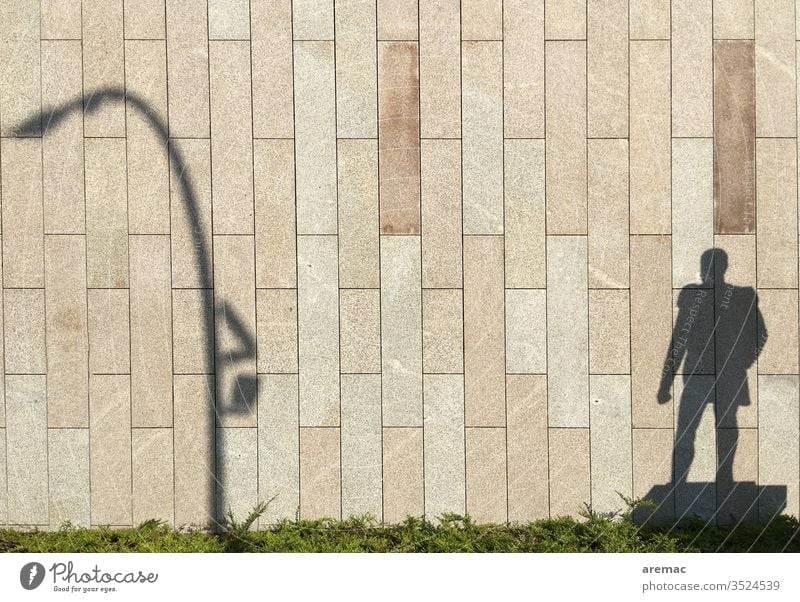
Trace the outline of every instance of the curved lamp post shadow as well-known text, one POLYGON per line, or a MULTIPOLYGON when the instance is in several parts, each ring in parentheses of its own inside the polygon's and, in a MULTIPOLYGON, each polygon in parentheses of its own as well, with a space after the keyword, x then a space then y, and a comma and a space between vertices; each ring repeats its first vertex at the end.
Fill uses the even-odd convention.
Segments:
MULTIPOLYGON (((199 275, 201 289, 213 290, 213 277, 210 251, 203 236, 196 193, 183 157, 175 145, 171 144, 167 125, 147 102, 136 94, 118 87, 107 87, 53 107, 43 108, 41 112, 26 120, 15 129, 17 137, 44 137, 50 128, 56 128, 72 113, 94 114, 107 104, 123 103, 139 112, 167 150, 172 167, 179 175, 180 189, 189 228, 194 236, 194 262, 199 275)), ((222 300, 219 304, 219 311, 237 343, 234 348, 217 355, 215 333, 217 306, 212 295, 202 295, 204 320, 202 326, 206 343, 205 356, 214 366, 215 388, 213 400, 215 418, 209 447, 213 450, 214 468, 209 470, 208 491, 208 518, 215 523, 219 515, 219 496, 224 488, 225 476, 217 462, 216 427, 223 425, 221 418, 226 415, 245 415, 252 412, 256 404, 257 384, 255 376, 246 374, 234 375, 229 395, 220 395, 220 383, 227 383, 236 363, 245 360, 255 360, 256 348, 254 338, 234 309, 222 300), (226 361, 215 361, 219 357, 226 361)))

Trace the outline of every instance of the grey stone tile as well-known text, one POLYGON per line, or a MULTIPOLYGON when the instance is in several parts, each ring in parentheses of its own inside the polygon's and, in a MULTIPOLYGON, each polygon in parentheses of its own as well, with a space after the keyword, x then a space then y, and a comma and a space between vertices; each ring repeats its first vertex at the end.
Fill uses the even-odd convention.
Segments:
POLYGON ((89 428, 49 428, 48 433, 49 512, 50 526, 56 529, 68 521, 72 525, 86 527, 90 527, 90 471, 89 428))
POLYGON ((461 289, 422 289, 423 330, 423 373, 464 373, 463 343, 463 297, 461 289))
POLYGON ((466 511, 477 523, 505 523, 507 519, 507 487, 506 428, 471 428, 467 427, 466 432, 466 511))
POLYGON ((41 39, 76 40, 81 40, 81 0, 41 0, 40 6, 41 14, 41 39))
POLYGON ((757 109, 756 118, 756 136, 763 137, 796 136, 796 109, 797 87, 796 83, 794 18, 796 3, 791 0, 754 0, 755 48, 755 67, 757 75, 755 84, 757 109))
POLYGON ((133 522, 136 526, 147 520, 154 519, 161 520, 170 525, 174 524, 174 453, 172 428, 132 428, 132 508, 133 522))
POLYGON ((258 437, 257 428, 229 428, 216 428, 216 440, 217 444, 216 455, 216 499, 218 519, 232 514, 235 520, 243 521, 258 503, 258 437))
POLYGON ((4 294, 5 363, 5 374, 45 374, 47 369, 45 326, 45 297, 43 289, 5 289, 4 294))
MULTIPOLYGON (((82 21, 84 92, 90 95, 94 92, 110 88, 123 89, 125 84, 124 61, 123 0, 85 0, 82 4, 82 21)), ((84 120, 84 131, 86 136, 125 136, 125 103, 104 103, 101 110, 95 110, 97 99, 85 102, 85 108, 93 107, 91 112, 87 110, 84 120)))
POLYGON ((334 34, 334 0, 297 0, 292 3, 293 15, 294 40, 333 40, 334 34))
POLYGON ((124 0, 124 7, 125 16, 124 31, 125 39, 165 39, 165 0, 124 0))
POLYGON ((0 48, 0 103, 3 107, 3 114, 0 118, 0 135, 12 137, 18 124, 39 112, 41 108, 40 51, 40 3, 36 0, 21 0, 7 6, 0 17, 0 38, 3 42, 0 48))
POLYGON ((383 428, 383 503, 384 521, 391 524, 404 521, 408 516, 421 517, 424 513, 424 493, 423 428, 390 428, 383 428))
POLYGON ((506 372, 517 374, 542 374, 547 372, 546 326, 546 289, 507 289, 505 298, 506 312, 506 372))
POLYGON ((630 497, 632 493, 632 449, 631 436, 630 375, 591 375, 590 380, 590 411, 591 427, 590 432, 591 500, 592 508, 599 512, 612 512, 625 510, 624 501, 618 494, 630 497))
POLYGON ((0 428, 0 524, 4 525, 7 524, 8 499, 7 478, 6 445, 6 432, 5 428, 0 428))
POLYGON ((502 38, 502 0, 465 0, 461 6, 462 22, 462 39, 467 40, 496 40, 502 38))
POLYGON ((421 134, 423 138, 458 138, 461 134, 461 66, 460 62, 461 28, 460 5, 452 0, 433 0, 419 3, 420 85, 420 96, 421 134))
POLYGON ((691 0, 675 0, 671 6, 672 54, 672 136, 688 137, 713 136, 713 81, 712 38, 713 4, 712 0, 704 0, 698 3, 691 0))
POLYGON ((508 138, 544 138, 544 68, 545 4, 544 0, 505 0, 503 7, 504 93, 504 135, 508 138))
POLYGON ((587 8, 587 130, 590 137, 627 137, 628 130, 628 2, 624 0, 589 0, 587 8))
MULTIPOLYGON (((365 2, 358 0, 336 0, 335 5, 336 37, 336 85, 337 107, 337 137, 342 138, 375 138, 377 134, 377 78, 376 13, 380 14, 380 2, 365 2)), ((377 39, 385 39, 378 30, 377 39)), ((416 20, 416 1, 414 15, 416 20)))
POLYGON ((251 26, 250 21, 250 0, 208 0, 208 31, 210 40, 224 40, 229 39, 238 40, 249 39, 251 26))
POLYGON ((670 39, 670 0, 630 0, 629 16, 630 20, 629 38, 636 39, 652 40, 657 39, 670 39))

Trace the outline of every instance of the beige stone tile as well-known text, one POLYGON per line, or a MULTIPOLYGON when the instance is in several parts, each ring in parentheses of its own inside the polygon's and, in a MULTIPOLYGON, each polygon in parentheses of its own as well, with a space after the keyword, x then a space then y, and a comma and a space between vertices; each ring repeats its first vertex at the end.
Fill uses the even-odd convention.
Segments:
POLYGON ((462 282, 462 256, 461 145, 459 140, 423 140, 421 149, 422 238, 422 286, 431 288, 460 287, 462 282))
POLYGON ((80 40, 82 36, 81 27, 81 0, 41 0, 40 6, 41 14, 41 40, 51 39, 62 40, 80 40))
POLYGON ((506 437, 506 428, 467 428, 465 435, 466 457, 466 512, 476 523, 505 523, 507 519, 508 498, 507 483, 506 437))
POLYGON ((754 39, 754 4, 753 0, 713 0, 714 21, 713 34, 715 39, 754 39))
MULTIPOLYGON (((0 134, 11 137, 20 123, 37 115, 41 109, 40 32, 40 3, 36 0, 19 0, 6 6, 0 16, 0 39, 3 43, 0 47, 0 103, 3 107, 3 113, 0 117, 0 134)), ((35 125, 33 135, 39 134, 40 128, 35 125)))
POLYGON ((796 137, 796 109, 797 87, 796 81, 794 19, 795 0, 755 0, 755 89, 757 109, 756 116, 756 135, 760 137, 796 137))
POLYGON ((546 152, 547 234, 585 234, 587 217, 586 110, 586 43, 578 41, 554 41, 546 43, 545 51, 546 61, 546 152))
POLYGON ((49 508, 50 527, 57 528, 66 522, 76 526, 90 527, 90 471, 89 428, 73 428, 55 429, 51 428, 47 430, 48 440, 49 508))
POLYGON ((293 110, 293 77, 292 16, 291 0, 250 0, 250 32, 252 57, 251 68, 253 103, 253 136, 259 138, 290 138, 294 135, 293 110))
POLYGON ((591 498, 592 508, 599 512, 615 512, 626 510, 621 494, 629 498, 632 494, 632 449, 631 436, 630 375, 592 375, 590 379, 590 390, 591 400, 590 407, 591 425, 590 434, 591 498))
POLYGON ((505 426, 505 319, 503 269, 503 241, 502 237, 470 236, 464 238, 464 361, 465 383, 465 420, 467 426, 505 426))
POLYGON ((165 0, 124 0, 124 33, 126 39, 165 39, 165 0))
POLYGON ((423 428, 383 428, 383 520, 387 523, 398 523, 403 521, 409 516, 421 517, 424 513, 423 428))
POLYGON ((545 143, 541 140, 506 140, 504 144, 504 189, 505 275, 507 288, 543 288, 546 283, 545 258, 546 254, 545 223, 545 143))
POLYGON ((506 337, 506 372, 512 374, 544 374, 547 370, 546 332, 546 289, 507 289, 505 293, 506 337))
POLYGON ((341 474, 340 451, 340 428, 301 428, 299 436, 300 454, 299 474, 300 478, 300 492, 299 515, 301 519, 328 518, 341 518, 341 474))
POLYGON ((258 353, 257 372, 262 373, 298 373, 297 352, 297 289, 292 289, 257 289, 257 345, 258 353))
POLYGON ((257 428, 216 428, 216 506, 219 519, 232 513, 235 519, 241 521, 250 514, 258 502, 257 428))
MULTIPOLYGON (((0 428, 0 524, 5 525, 7 524, 8 499, 6 449, 6 432, 5 428, 0 428)), ((3 420, 3 425, 6 423, 3 420)))
POLYGON ((595 289, 589 291, 589 373, 594 374, 630 374, 630 303, 628 290, 595 289))
POLYGON ((586 39, 587 25, 587 13, 588 9, 587 2, 579 0, 545 0, 545 36, 547 40, 586 39))
POLYGON ((210 40, 246 40, 250 38, 250 0, 208 0, 208 28, 210 40))
POLYGON ((171 427, 173 411, 172 402, 172 301, 170 283, 170 242, 168 236, 130 236, 130 310, 132 423, 134 427, 171 427))
POLYGON ((678 137, 688 137, 713 136, 713 73, 712 50, 712 0, 673 0, 672 5, 672 60, 671 64, 672 74, 672 135, 678 137))
POLYGON ((544 0, 506 0, 503 5, 504 97, 504 137, 509 138, 544 138, 544 0))
MULTIPOLYGON (((5 343, 5 337, 3 320, 0 320, 0 340, 4 342, 0 347, 0 428, 5 427, 5 387, 4 383, 5 373, 5 355, 4 351, 5 343)), ((0 282, 2 282, 3 275, 2 264, 2 238, 0 235, 0 282)), ((0 316, 4 316, 3 297, 3 291, 0 289, 0 316)), ((4 469, 0 467, 0 474, 4 474, 4 469)), ((3 519, 3 514, 0 514, 0 523, 3 519)))
POLYGON ((377 0, 377 40, 418 40, 418 2, 414 0, 377 0))
MULTIPOLYGON (((758 359, 757 368, 759 374, 797 374, 799 370, 798 363, 798 295, 796 289, 759 289, 758 294, 759 299, 758 304, 767 330, 768 338, 758 359)), ((759 333, 760 338, 766 333, 759 333)))
POLYGON ((174 380, 174 407, 175 411, 174 428, 175 526, 187 525, 206 526, 214 516, 215 451, 211 442, 215 440, 213 399, 214 395, 214 379, 212 375, 175 375, 174 380))
POLYGON ((460 3, 456 0, 420 0, 419 7, 420 83, 420 93, 421 133, 422 138, 456 138, 461 136, 461 73, 460 54, 461 24, 460 3))
POLYGON ((158 519, 174 525, 174 473, 173 428, 133 428, 131 432, 132 443, 132 506, 133 524, 139 524, 150 519, 158 519))
POLYGON ((6 376, 5 384, 6 418, 6 460, 8 499, 7 520, 10 525, 49 525, 48 511, 47 426, 46 393, 46 379, 44 375, 27 375, 23 376, 6 376))
POLYGON ((125 139, 97 138, 84 141, 85 163, 87 274, 88 287, 105 288, 123 288, 128 286, 128 231, 125 139))
POLYGON ((628 133, 628 3, 624 0, 589 0, 587 4, 587 132, 590 137, 627 137, 628 133))
POLYGON ((272 500, 268 505, 266 513, 260 519, 261 528, 286 518, 293 519, 298 515, 300 490, 299 461, 298 388, 298 377, 294 375, 259 375, 259 402, 260 406, 258 435, 259 457, 259 495, 262 501, 272 500))
POLYGON ((209 105, 209 78, 207 8, 207 0, 166 0, 166 18, 167 64, 169 84, 168 95, 170 136, 175 137, 187 136, 206 137, 210 136, 209 105))
POLYGON ((425 514, 430 520, 447 513, 465 514, 465 442, 464 419, 464 384, 462 375, 429 374, 424 376, 425 407, 424 414, 425 514))
POLYGON ((334 236, 299 236, 298 241, 298 316, 300 425, 305 426, 338 426, 340 413, 339 398, 339 298, 337 270, 337 242, 334 236))
POLYGON ((378 157, 377 142, 373 140, 338 140, 338 172, 339 270, 340 286, 351 288, 378 288, 380 284, 379 249, 378 174, 378 157))
POLYGON ((88 332, 85 254, 85 238, 81 236, 46 236, 45 245, 46 276, 45 287, 46 300, 45 307, 48 381, 47 390, 48 427, 88 427, 88 332))
POLYGON ((45 327, 45 291, 41 289, 4 289, 5 374, 45 374, 47 369, 45 327))
POLYGON ((502 0, 463 0, 461 4, 462 26, 462 40, 501 40, 503 36, 502 26, 503 8, 502 0))
POLYGON ((334 40, 334 0, 294 0, 292 4, 293 12, 293 22, 294 40, 334 40))
POLYGON ((376 8, 378 13, 377 38, 382 40, 380 18, 382 8, 404 10, 413 7, 414 31, 413 39, 416 39, 417 2, 396 3, 392 6, 385 3, 360 0, 335 0, 336 39, 336 76, 337 136, 341 138, 377 138, 377 59, 376 36, 376 8))
MULTIPOLYGON (((333 42, 305 42, 294 44, 294 95, 297 230, 298 234, 337 234, 336 119, 335 96, 334 47, 333 42)), ((299 5, 294 2, 295 14, 299 5)), ((295 37, 299 33, 295 23, 295 37)))
POLYGON ((420 426, 422 422, 422 314, 420 280, 420 242, 419 237, 381 236, 381 355, 383 379, 383 413, 385 426, 420 426))
POLYGON ((90 444, 91 522, 92 526, 113 525, 132 525, 132 501, 131 488, 132 470, 131 449, 130 378, 126 375, 93 375, 90 379, 90 444))
POLYGON ((208 289, 172 289, 172 326, 173 370, 174 374, 209 374, 213 372, 213 346, 211 342, 213 335, 213 291, 208 289))
POLYGON ((340 320, 340 369, 342 373, 381 373, 381 336, 380 291, 376 289, 341 289, 339 302, 340 320))
POLYGON ((423 289, 422 294, 423 328, 423 373, 464 373, 463 355, 463 306, 462 289, 423 289))
MULTIPOLYGON (((42 177, 44 212, 44 232, 49 233, 62 233, 81 234, 85 232, 85 215, 83 157, 83 127, 82 112, 75 110, 66 115, 53 127, 47 127, 50 117, 46 107, 44 120, 46 136, 42 139, 42 177)), ((82 96, 82 60, 80 40, 43 41, 41 49, 42 87, 42 106, 54 108, 74 101, 82 96)), ((80 9, 77 16, 80 27, 80 9)))
POLYGON ((3 241, 4 279, 3 285, 7 287, 39 287, 44 286, 42 173, 42 139, 4 139, 0 164, 2 176, 2 218, 4 234, 3 241))
POLYGON ((629 232, 629 172, 628 141, 596 139, 588 141, 588 281, 589 288, 626 288, 629 284, 629 260, 628 256, 629 232))
MULTIPOLYGON (((717 458, 732 459, 732 469, 733 481, 717 477, 718 519, 719 524, 733 524, 745 521, 755 521, 758 517, 758 493, 754 485, 758 479, 758 444, 759 430, 754 428, 750 429, 723 428, 718 430, 718 445, 717 458)), ((768 507, 767 498, 764 505, 768 507)))
POLYGON ((462 147, 463 209, 463 233, 468 234, 503 234, 503 68, 502 42, 464 42, 462 46, 462 103, 463 143, 462 147))
POLYGON ((629 10, 630 26, 629 38, 633 40, 644 39, 655 39, 668 40, 670 36, 670 16, 671 0, 630 0, 629 10))
POLYGON ((672 478, 673 428, 634 428, 632 434, 633 464, 633 497, 651 499, 656 505, 652 508, 642 508, 634 514, 634 520, 640 521, 647 520, 647 524, 658 523, 673 518, 675 509, 675 495, 671 486, 672 478))
POLYGON ((294 146, 292 140, 254 140, 254 147, 256 276, 256 286, 260 288, 296 288, 296 238, 294 168, 294 146))
POLYGON ((590 428, 550 428, 548 434, 550 493, 550 517, 569 516, 578 517, 578 513, 585 509, 585 504, 590 503, 591 492, 590 487, 590 428))
POLYGON ((382 442, 381 419, 381 378, 379 374, 344 374, 342 380, 341 472, 342 504, 342 516, 347 517, 369 514, 379 519, 382 515, 382 442))
POLYGON ((547 387, 545 375, 508 375, 506 382, 508 419, 507 434, 508 488, 508 520, 524 522, 549 517, 548 447, 547 438, 547 387))
POLYGON ((209 43, 211 102, 211 147, 213 218, 213 234, 250 234, 254 231, 252 121, 249 43, 238 41, 216 41, 209 43))
POLYGON ((87 291, 88 310, 89 356, 89 366, 90 374, 130 374, 130 335, 129 312, 129 291, 124 289, 91 289, 87 291))
POLYGON ((547 347, 548 383, 548 425, 552 427, 579 427, 588 426, 589 415, 588 400, 588 304, 587 281, 587 249, 586 236, 548 236, 547 245, 547 347))
POLYGON ((795 142, 791 139, 758 139, 756 143, 757 239, 758 273, 757 284, 759 288, 796 288, 798 283, 797 260, 798 256, 797 221, 797 167, 795 142))
POLYGON ((94 95, 105 90, 123 91, 125 85, 123 0, 85 0, 82 4, 83 73, 84 95, 88 97, 84 101, 84 132, 86 136, 122 137, 126 135, 125 128, 125 104, 117 101, 103 102, 104 97, 94 95))
POLYGON ((643 41, 630 43, 630 229, 632 234, 665 234, 670 232, 670 162, 670 46, 668 42, 643 41))

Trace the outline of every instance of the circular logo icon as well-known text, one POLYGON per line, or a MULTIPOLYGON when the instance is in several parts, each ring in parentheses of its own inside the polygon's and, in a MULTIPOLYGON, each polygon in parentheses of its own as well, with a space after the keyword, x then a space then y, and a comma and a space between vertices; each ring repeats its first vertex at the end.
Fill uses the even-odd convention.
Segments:
POLYGON ((32 590, 37 588, 43 582, 45 575, 45 570, 43 565, 37 562, 30 562, 23 566, 20 572, 20 582, 23 588, 27 590, 32 590))

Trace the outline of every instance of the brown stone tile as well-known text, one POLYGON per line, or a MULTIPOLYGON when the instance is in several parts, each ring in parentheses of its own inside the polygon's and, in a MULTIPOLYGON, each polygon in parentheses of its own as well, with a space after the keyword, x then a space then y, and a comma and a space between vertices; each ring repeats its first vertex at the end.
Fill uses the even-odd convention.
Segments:
POLYGON ((340 428, 301 427, 300 432, 300 501, 299 514, 302 519, 327 518, 340 518, 341 511, 340 428))

